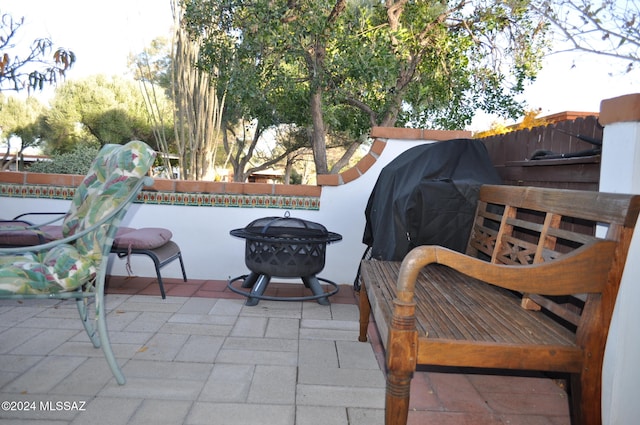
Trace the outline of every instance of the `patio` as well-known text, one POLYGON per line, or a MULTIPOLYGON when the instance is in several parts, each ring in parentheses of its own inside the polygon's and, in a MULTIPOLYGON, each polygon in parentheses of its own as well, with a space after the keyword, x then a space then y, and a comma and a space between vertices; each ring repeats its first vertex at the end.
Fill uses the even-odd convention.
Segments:
MULTIPOLYGON (((155 278, 112 277, 109 281, 107 303, 109 329, 113 347, 128 381, 123 387, 116 384, 100 350, 92 347, 79 323, 75 303, 55 301, 0 301, 0 400, 19 410, 7 411, 4 403, 0 415, 3 424, 208 424, 331 425, 384 423, 384 379, 380 368, 384 356, 371 327, 372 344, 358 342, 358 307, 351 287, 342 285, 328 307, 312 302, 262 301, 255 307, 244 306, 244 298, 228 290, 224 281, 166 279, 167 300, 161 300, 155 278)), ((554 379, 539 376, 513 377, 428 371, 415 375, 408 424, 569 424, 567 395, 554 379)), ((272 283, 267 290, 271 295, 298 295, 302 285, 272 283)))

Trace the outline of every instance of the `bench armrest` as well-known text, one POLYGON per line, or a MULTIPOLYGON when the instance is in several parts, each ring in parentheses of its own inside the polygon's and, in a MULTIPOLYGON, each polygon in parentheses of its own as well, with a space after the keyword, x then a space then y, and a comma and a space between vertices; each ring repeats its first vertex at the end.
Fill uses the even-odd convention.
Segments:
POLYGON ((525 293, 534 293, 546 295, 564 295, 580 293, 594 293, 601 292, 605 286, 617 243, 609 240, 599 240, 582 247, 556 260, 530 265, 505 265, 489 263, 440 246, 419 246, 409 252, 402 262, 397 284, 397 296, 399 301, 408 303, 412 302, 416 279, 421 269, 430 264, 439 264, 447 266, 469 276, 500 287, 525 293))

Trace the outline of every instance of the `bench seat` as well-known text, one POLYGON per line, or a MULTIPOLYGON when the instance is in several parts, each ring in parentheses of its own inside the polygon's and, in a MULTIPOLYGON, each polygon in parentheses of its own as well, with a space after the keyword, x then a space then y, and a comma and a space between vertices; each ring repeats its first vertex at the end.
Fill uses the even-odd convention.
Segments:
MULTIPOLYGON (((464 364, 470 367, 487 368, 528 369, 527 356, 537 357, 543 352, 548 359, 549 371, 557 370, 557 366, 553 367, 554 358, 545 354, 552 351, 558 354, 554 357, 564 365, 569 359, 575 366, 573 372, 579 371, 581 351, 577 346, 575 334, 542 311, 530 311, 522 308, 520 294, 471 278, 447 266, 433 264, 422 269, 416 282, 414 295, 416 302, 416 328, 419 340, 418 363, 442 366, 458 366, 464 364), (471 340, 477 350, 472 352, 450 349, 455 345, 461 346, 471 340), (527 351, 516 356, 505 353, 511 348, 521 353, 520 346, 527 346, 527 351), (494 351, 493 355, 480 355, 481 350, 494 351), (504 353, 496 358, 496 351, 504 353)), ((367 282, 367 291, 373 315, 385 350, 388 340, 389 326, 393 314, 393 300, 397 298, 396 287, 382 282, 397 282, 401 262, 367 261, 361 266, 362 279, 367 282)))
MULTIPOLYGON (((452 340, 469 340, 492 343, 575 346, 575 334, 542 312, 523 309, 521 305, 521 296, 505 289, 490 285, 469 277, 446 266, 434 264, 426 267, 420 272, 415 288, 416 308, 416 325, 419 336, 427 336, 431 339, 452 340), (449 306, 456 306, 452 310, 449 306)), ((401 263, 369 261, 362 269, 363 279, 373 283, 368 285, 367 290, 373 291, 371 295, 376 301, 386 322, 391 318, 393 301, 396 297, 395 286, 377 285, 380 275, 384 274, 396 281, 401 263)), ((384 342, 388 333, 381 331, 384 342)))

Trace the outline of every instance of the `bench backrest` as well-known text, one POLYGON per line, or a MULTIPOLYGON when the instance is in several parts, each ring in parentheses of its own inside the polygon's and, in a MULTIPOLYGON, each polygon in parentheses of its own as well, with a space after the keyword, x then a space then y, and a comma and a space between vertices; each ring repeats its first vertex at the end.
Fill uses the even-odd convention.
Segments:
POLYGON ((467 254, 493 263, 509 265, 523 265, 551 261, 585 245, 589 245, 600 239, 618 241, 605 289, 602 294, 570 294, 560 297, 546 297, 536 294, 523 294, 523 307, 537 310, 543 308, 566 322, 569 327, 580 327, 582 311, 588 309, 589 301, 595 301, 604 321, 603 325, 608 328, 628 249, 640 208, 640 196, 584 191, 526 187, 485 185, 481 188, 476 215, 467 249, 467 254))

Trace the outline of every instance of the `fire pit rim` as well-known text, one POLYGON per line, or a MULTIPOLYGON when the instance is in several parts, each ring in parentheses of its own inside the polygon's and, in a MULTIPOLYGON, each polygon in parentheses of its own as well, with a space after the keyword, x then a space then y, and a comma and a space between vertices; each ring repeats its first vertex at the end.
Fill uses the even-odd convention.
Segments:
POLYGON ((323 236, 293 236, 285 234, 281 235, 263 235, 251 232, 243 228, 230 230, 230 235, 253 241, 266 242, 274 242, 289 243, 293 244, 298 243, 328 243, 340 241, 343 237, 339 234, 334 232, 327 232, 327 234, 323 236))
POLYGON ((287 214, 283 217, 263 217, 253 221, 243 228, 239 228, 231 230, 230 235, 253 241, 270 242, 295 243, 329 243, 339 241, 343 238, 337 233, 328 231, 324 226, 318 223, 298 218, 291 217, 287 214), (258 227, 257 223, 263 224, 258 227))

